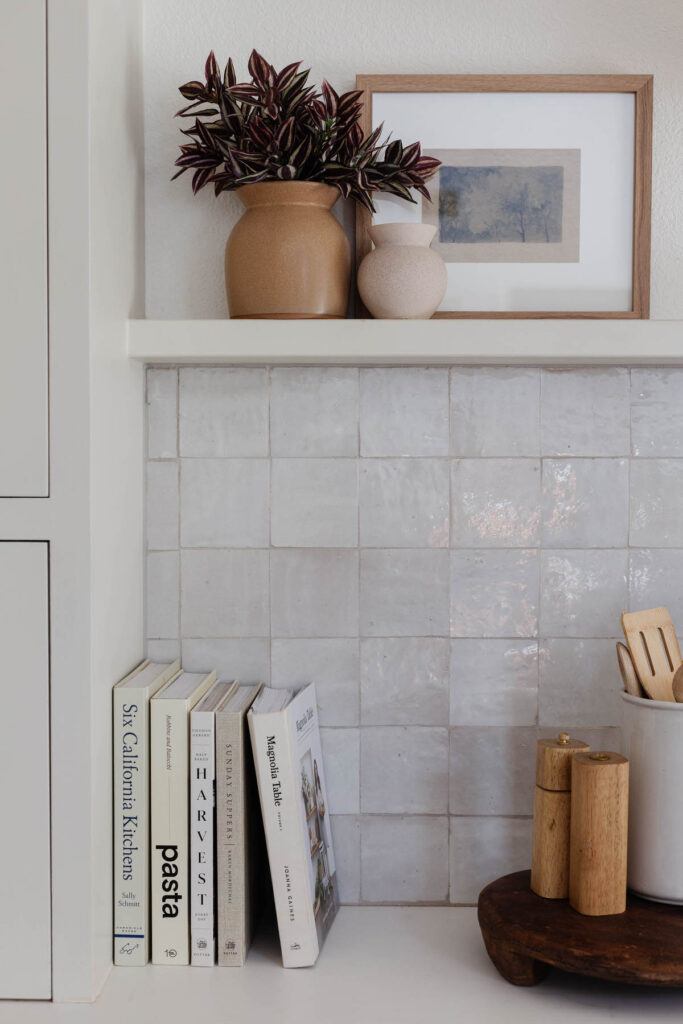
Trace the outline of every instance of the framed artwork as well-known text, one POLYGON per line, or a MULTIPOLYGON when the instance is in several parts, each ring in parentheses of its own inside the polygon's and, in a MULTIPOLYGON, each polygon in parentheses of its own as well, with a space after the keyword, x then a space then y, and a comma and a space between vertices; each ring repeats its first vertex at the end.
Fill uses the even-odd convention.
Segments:
POLYGON ((421 142, 423 153, 437 157, 442 163, 428 185, 431 203, 416 194, 417 204, 378 194, 375 215, 357 207, 356 264, 372 249, 368 229, 373 224, 415 220, 436 226, 433 247, 447 263, 448 287, 436 318, 647 318, 649 314, 652 111, 653 77, 638 75, 358 75, 355 86, 364 92, 364 130, 369 131, 383 123, 395 138, 421 142))

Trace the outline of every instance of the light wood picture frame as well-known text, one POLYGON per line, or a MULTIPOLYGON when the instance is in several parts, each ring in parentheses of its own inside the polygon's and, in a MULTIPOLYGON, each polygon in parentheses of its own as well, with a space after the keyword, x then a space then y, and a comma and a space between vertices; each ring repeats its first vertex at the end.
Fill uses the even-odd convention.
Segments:
MULTIPOLYGON (((356 88, 363 91, 364 106, 361 124, 367 134, 373 129, 373 98, 379 94, 508 93, 612 93, 633 95, 633 217, 630 267, 631 279, 631 308, 615 309, 590 309, 470 310, 436 311, 434 318, 536 318, 644 319, 649 317, 650 279, 653 76, 647 75, 359 75, 356 79, 356 88)), ((356 267, 372 247, 369 234, 373 216, 358 204, 356 214, 356 267)), ((356 317, 369 316, 357 295, 356 300, 356 317)), ((414 138, 404 138, 406 145, 414 138)), ((386 123, 387 131, 395 127, 386 123)), ((401 133, 395 130, 394 135, 401 138, 401 133)))

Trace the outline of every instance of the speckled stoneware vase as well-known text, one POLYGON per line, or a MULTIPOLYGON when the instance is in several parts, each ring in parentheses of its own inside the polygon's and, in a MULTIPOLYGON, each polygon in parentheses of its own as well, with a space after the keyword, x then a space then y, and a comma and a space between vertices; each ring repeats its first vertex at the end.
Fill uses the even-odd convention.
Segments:
POLYGON ((330 210, 340 195, 336 188, 317 182, 284 181, 259 183, 239 187, 237 194, 247 208, 228 239, 225 257, 226 290, 231 318, 344 318, 347 312, 350 277, 350 248, 344 231, 330 210))
POLYGON ((370 227, 369 234, 376 248, 363 259, 358 271, 358 290, 365 305, 374 318, 413 319, 426 319, 431 317, 444 297, 447 284, 447 270, 441 257, 429 247, 436 230, 435 226, 419 223, 389 223, 370 227))

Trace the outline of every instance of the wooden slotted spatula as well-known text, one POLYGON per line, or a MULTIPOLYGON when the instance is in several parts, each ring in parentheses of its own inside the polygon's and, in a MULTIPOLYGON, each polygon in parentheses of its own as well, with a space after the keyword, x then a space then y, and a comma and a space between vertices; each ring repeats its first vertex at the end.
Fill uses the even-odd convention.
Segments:
POLYGON ((616 645, 618 661, 625 692, 633 696, 644 698, 647 696, 637 676, 631 655, 627 646, 618 641, 616 645))
POLYGON ((623 630, 638 678, 649 697, 655 700, 673 702, 674 698, 672 685, 674 674, 683 661, 675 631, 668 611, 664 606, 640 612, 622 613, 621 620, 623 630))

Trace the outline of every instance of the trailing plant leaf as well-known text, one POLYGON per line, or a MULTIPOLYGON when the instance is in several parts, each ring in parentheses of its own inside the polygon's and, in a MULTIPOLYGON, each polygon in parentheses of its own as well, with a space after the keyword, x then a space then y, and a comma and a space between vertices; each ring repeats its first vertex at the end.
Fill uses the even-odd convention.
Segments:
POLYGON ((352 198, 369 210, 374 210, 372 194, 385 191, 415 203, 414 192, 430 199, 426 184, 441 164, 436 158, 422 156, 419 142, 404 146, 400 140, 382 139, 383 125, 365 136, 361 127, 362 93, 356 89, 339 95, 325 79, 319 91, 307 84, 310 70, 300 70, 301 62, 290 63, 279 72, 254 49, 248 63, 250 82, 238 82, 231 58, 222 75, 213 50, 206 59, 204 83, 193 80, 180 87, 181 95, 190 102, 175 115, 194 119, 193 126, 181 131, 192 142, 181 145, 173 179, 193 169, 192 186, 195 193, 211 183, 216 194, 261 181, 286 180, 319 181, 336 187, 344 198, 352 198))

